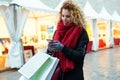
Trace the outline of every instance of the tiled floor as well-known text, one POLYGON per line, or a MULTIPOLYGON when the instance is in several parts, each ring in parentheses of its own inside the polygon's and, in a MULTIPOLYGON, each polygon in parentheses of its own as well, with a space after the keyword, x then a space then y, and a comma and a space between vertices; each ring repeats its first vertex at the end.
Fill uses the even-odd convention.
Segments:
POLYGON ((102 50, 97 52, 93 52, 89 54, 86 55, 85 59, 84 70, 85 76, 85 80, 120 80, 120 47, 115 47, 117 48, 113 48, 102 50))
POLYGON ((20 73, 17 72, 17 69, 11 69, 13 70, 8 70, 0 72, 0 80, 18 80, 19 76, 20 78, 20 73))
MULTIPOLYGON (((95 52, 88 53, 85 58, 84 71, 85 80, 120 80, 120 47, 115 47, 117 48, 112 48, 99 51, 95 52)), ((0 72, 0 80, 18 80, 20 76, 20 74, 16 71, 18 70, 10 70, 8 71, 0 72)))

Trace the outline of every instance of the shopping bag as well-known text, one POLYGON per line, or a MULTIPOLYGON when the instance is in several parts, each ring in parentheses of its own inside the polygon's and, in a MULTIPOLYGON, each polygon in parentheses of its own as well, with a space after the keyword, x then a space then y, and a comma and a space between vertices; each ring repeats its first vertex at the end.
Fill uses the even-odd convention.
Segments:
POLYGON ((61 72, 60 66, 56 66, 58 67, 56 68, 53 75, 52 76, 51 80, 61 80, 61 75, 62 77, 61 72))
POLYGON ((18 80, 23 80, 22 79, 24 80, 51 80, 51 78, 58 64, 59 61, 60 60, 47 54, 42 52, 39 52, 37 53, 31 58, 29 60, 26 64, 22 65, 24 66, 22 67, 17 71, 20 72, 22 76, 21 75, 20 79, 18 80), (21 76, 23 78, 21 79, 21 76))

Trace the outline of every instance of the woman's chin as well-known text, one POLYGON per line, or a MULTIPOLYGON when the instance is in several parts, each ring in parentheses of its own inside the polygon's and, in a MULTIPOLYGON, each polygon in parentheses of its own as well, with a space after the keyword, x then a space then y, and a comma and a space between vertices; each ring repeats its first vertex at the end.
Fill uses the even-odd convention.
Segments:
POLYGON ((69 23, 64 23, 65 26, 69 25, 69 23))

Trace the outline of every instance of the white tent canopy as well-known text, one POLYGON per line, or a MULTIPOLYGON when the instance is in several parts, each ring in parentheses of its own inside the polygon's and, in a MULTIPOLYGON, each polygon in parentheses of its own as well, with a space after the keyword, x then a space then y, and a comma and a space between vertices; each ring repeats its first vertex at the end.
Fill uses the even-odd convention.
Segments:
POLYGON ((116 10, 115 10, 112 15, 112 19, 113 21, 117 21, 120 22, 120 17, 117 12, 116 10))
POLYGON ((60 12, 59 11, 62 5, 65 0, 61 0, 61 1, 55 9, 56 12, 60 12))
POLYGON ((99 12, 99 17, 102 19, 106 20, 110 20, 111 18, 111 16, 104 7, 103 7, 100 13, 99 12))
POLYGON ((84 12, 86 17, 92 18, 96 19, 94 18, 99 18, 99 17, 97 13, 92 7, 88 1, 87 1, 84 7, 84 12))
POLYGON ((50 8, 44 4, 39 0, 15 0, 10 3, 12 4, 16 4, 21 6, 30 10, 38 10, 48 12, 54 12, 56 11, 50 8))
POLYGON ((5 1, 0 1, 0 7, 2 5, 9 6, 9 3, 5 1))

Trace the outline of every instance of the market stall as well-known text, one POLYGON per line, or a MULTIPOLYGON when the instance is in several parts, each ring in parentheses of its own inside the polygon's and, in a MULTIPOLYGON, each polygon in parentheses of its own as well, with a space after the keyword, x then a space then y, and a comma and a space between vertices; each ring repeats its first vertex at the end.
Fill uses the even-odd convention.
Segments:
POLYGON ((98 41, 98 36, 96 36, 98 33, 97 29, 96 20, 97 19, 99 18, 98 14, 97 14, 88 1, 87 1, 84 7, 84 12, 86 17, 87 23, 87 29, 86 29, 89 37, 89 41, 88 45, 87 52, 91 52, 91 50, 95 50, 94 51, 98 50, 98 43, 97 45, 98 41))
MULTIPOLYGON (((24 44, 21 44, 21 35, 22 37, 24 33, 23 32, 24 26, 26 22, 28 15, 29 11, 34 10, 43 11, 43 12, 47 11, 45 12, 50 12, 53 10, 43 4, 39 1, 38 0, 34 1, 30 0, 32 1, 29 0, 29 4, 27 0, 21 1, 23 0, 16 0, 14 1, 10 3, 9 2, 7 6, 5 5, 0 5, 0 10, 2 14, 2 16, 4 20, 8 31, 10 36, 10 46, 8 54, 6 58, 5 64, 8 64, 5 66, 8 66, 12 68, 19 68, 24 64, 23 49, 24 44)), ((33 41, 37 41, 36 39, 32 39, 33 41)), ((30 22, 33 19, 29 19, 30 22)), ((34 25, 30 25, 34 27, 36 26, 34 25)), ((28 25, 27 32, 29 28, 29 27, 28 25)), ((34 18, 33 22, 35 20, 34 18)), ((36 30, 38 30, 37 27, 36 30)), ((31 24, 33 23, 28 23, 31 24)), ((34 30, 33 33, 34 35, 34 30)), ((24 42, 23 39, 22 41, 24 42)), ((36 24, 36 21, 35 22, 36 24)), ((49 31, 50 33, 50 30, 49 31)))
POLYGON ((112 30, 114 41, 114 45, 116 46, 120 45, 120 17, 117 12, 116 10, 115 10, 112 15, 112 27, 113 25, 112 30))
POLYGON ((99 37, 99 49, 102 49, 111 47, 113 44, 112 39, 113 41, 113 38, 111 34, 112 33, 111 30, 111 23, 110 25, 111 22, 110 21, 111 17, 108 13, 104 7, 103 7, 100 13, 99 12, 100 19, 97 20, 98 30, 99 35, 98 33, 99 37))
POLYGON ((25 45, 33 45, 35 49, 35 54, 38 50, 42 50, 46 48, 47 48, 47 43, 46 39, 52 39, 54 31, 55 31, 56 27, 56 15, 52 13, 43 12, 35 11, 31 11, 27 19, 24 30, 23 29, 23 34, 22 38, 24 46, 25 45), (28 29, 29 27, 29 31, 28 29), (31 32, 32 30, 32 34, 31 32))

